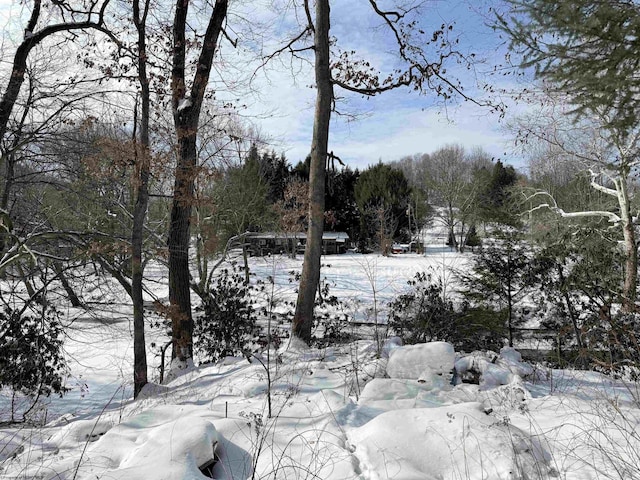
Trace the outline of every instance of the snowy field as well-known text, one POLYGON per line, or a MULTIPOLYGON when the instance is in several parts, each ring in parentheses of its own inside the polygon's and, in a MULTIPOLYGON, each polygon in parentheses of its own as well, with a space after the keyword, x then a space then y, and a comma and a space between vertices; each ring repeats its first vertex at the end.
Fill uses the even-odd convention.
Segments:
MULTIPOLYGON (((71 370, 66 397, 45 402, 39 415, 47 424, 42 427, 13 426, 0 429, 0 478, 39 479, 363 479, 640 479, 640 392, 635 384, 617 381, 596 373, 546 369, 523 363, 515 350, 462 356, 443 343, 404 348, 391 338, 383 346, 367 340, 325 349, 289 349, 265 355, 250 364, 246 359, 230 358, 220 364, 197 367, 166 385, 150 384, 138 401, 131 401, 132 330, 129 309, 116 287, 93 292, 102 309, 95 315, 69 309, 65 315, 76 320, 65 344, 71 370), (480 384, 463 383, 473 376, 480 384), (452 378, 454 364, 458 375, 452 378)), ((323 275, 332 284, 331 292, 350 305, 357 319, 370 319, 374 302, 382 317, 388 301, 404 290, 416 271, 428 271, 454 292, 453 270, 464 268, 468 258, 441 248, 431 248, 425 256, 410 254, 386 258, 374 255, 323 256, 323 275)), ((295 284, 290 282, 290 271, 300 270, 301 261, 278 256, 250 259, 255 278, 275 278, 272 295, 279 300, 293 299, 295 284)), ((159 329, 148 329, 149 361, 154 368, 159 361, 151 344, 163 344, 167 340, 159 329)), ((160 282, 150 282, 153 298, 167 298, 166 287, 160 282)), ((6 418, 11 398, 6 395, 0 399, 0 412, 6 418)), ((163 278, 161 267, 146 270, 151 279, 163 278)))

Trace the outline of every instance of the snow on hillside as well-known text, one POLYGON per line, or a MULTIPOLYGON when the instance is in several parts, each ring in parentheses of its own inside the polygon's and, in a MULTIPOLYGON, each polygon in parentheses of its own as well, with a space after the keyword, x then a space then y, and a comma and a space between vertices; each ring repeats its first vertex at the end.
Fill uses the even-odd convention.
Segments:
MULTIPOLYGON (((618 381, 596 373, 546 369, 529 365, 513 350, 457 355, 448 344, 438 343, 410 347, 390 338, 384 346, 365 340, 325 349, 281 349, 250 363, 244 358, 228 358, 222 363, 194 368, 165 386, 149 384, 138 401, 130 401, 131 332, 126 310, 115 307, 119 298, 102 298, 114 302, 114 310, 105 312, 103 322, 80 319, 67 346, 71 359, 70 394, 47 405, 49 422, 43 427, 12 426, 0 429, 0 478, 15 479, 364 479, 565 479, 640 478, 640 393, 635 384, 618 381)), ((354 309, 366 316, 375 296, 381 306, 403 289, 416 271, 429 270, 446 278, 452 266, 462 268, 465 259, 445 250, 434 250, 426 256, 401 255, 390 258, 356 255, 323 257, 324 273, 335 285, 331 292, 353 301, 354 309)), ((258 277, 275 276, 277 294, 281 299, 294 295, 287 271, 300 269, 301 260, 276 257, 252 259, 252 270, 258 277)), ((156 329, 148 342, 164 340, 156 329)), ((159 284, 155 295, 161 298, 167 291, 159 284)), ((0 409, 8 408, 7 397, 0 409)))

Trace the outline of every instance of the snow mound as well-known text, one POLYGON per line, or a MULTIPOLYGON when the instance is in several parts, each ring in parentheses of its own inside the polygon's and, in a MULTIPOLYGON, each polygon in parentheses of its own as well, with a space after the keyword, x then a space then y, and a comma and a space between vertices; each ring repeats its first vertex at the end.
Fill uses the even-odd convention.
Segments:
POLYGON ((101 478, 117 478, 121 480, 136 480, 144 478, 157 478, 157 473, 162 471, 162 478, 178 478, 205 479, 199 468, 212 462, 218 441, 218 435, 214 426, 211 422, 178 406, 164 406, 145 411, 125 422, 112 428, 88 448, 79 465, 78 471, 80 479, 101 478))
POLYGON ((481 479, 546 478, 551 470, 547 462, 548 455, 535 440, 528 437, 520 430, 485 414, 482 405, 477 403, 467 403, 458 405, 427 409, 415 409, 383 413, 348 435, 365 478, 372 480, 380 480, 388 478, 400 478, 407 480, 431 478, 438 479, 481 479), (396 428, 399 424, 405 428, 396 428))
POLYGON ((389 377, 401 379, 421 379, 429 382, 433 375, 449 375, 453 369, 455 358, 455 352, 453 346, 446 342, 430 342, 430 343, 411 345, 394 348, 391 352, 387 366, 387 373, 389 377))
POLYGON ((463 356, 455 361, 455 370, 457 378, 464 382, 478 383, 482 389, 494 388, 503 385, 518 384, 522 384, 522 377, 526 377, 533 374, 534 370, 532 366, 526 362, 522 362, 520 353, 514 349, 509 347, 503 347, 499 356, 491 352, 474 352, 468 355, 463 356))
POLYGON ((403 342, 401 338, 396 336, 394 336, 385 340, 382 349, 382 354, 383 358, 389 358, 392 352, 403 345, 403 342))
MULTIPOLYGON (((439 398, 440 390, 434 390, 432 385, 404 379, 389 379, 377 378, 370 381, 364 388, 361 394, 359 404, 386 410, 391 409, 397 409, 422 407, 429 408, 443 405, 439 398)), ((449 385, 443 385, 443 389, 451 389, 449 385)), ((442 382, 446 382, 443 378, 439 377, 442 382)))
POLYGON ((164 383, 168 384, 173 382, 180 377, 190 372, 193 372, 196 368, 193 362, 193 359, 182 360, 178 358, 174 358, 171 362, 169 369, 166 373, 164 383))
POLYGON ((63 426, 50 438, 49 443, 59 446, 59 447, 72 446, 79 443, 92 442, 96 441, 110 430, 111 430, 115 422, 107 419, 99 420, 75 420, 68 424, 63 426))

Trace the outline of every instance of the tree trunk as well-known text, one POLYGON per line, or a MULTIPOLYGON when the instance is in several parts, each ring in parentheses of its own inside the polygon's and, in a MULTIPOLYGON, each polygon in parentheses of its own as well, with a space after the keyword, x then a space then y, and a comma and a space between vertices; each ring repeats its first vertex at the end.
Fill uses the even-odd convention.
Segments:
POLYGON ((52 264, 54 270, 57 276, 60 281, 62 286, 65 291, 70 302, 73 307, 82 307, 82 303, 68 281, 64 273, 64 269, 62 265, 59 261, 54 261, 52 264))
POLYGON ((143 261, 142 254, 144 237, 143 232, 149 197, 148 188, 150 173, 150 145, 149 132, 150 110, 150 92, 146 66, 146 16, 149 6, 149 0, 144 2, 144 10, 141 16, 139 0, 134 0, 133 5, 134 23, 138 33, 138 77, 141 89, 140 97, 141 101, 140 134, 139 149, 136 144, 136 166, 138 170, 136 199, 133 215, 133 222, 131 238, 132 246, 132 254, 131 265, 132 277, 131 286, 133 309, 134 339, 134 398, 136 398, 148 380, 147 375, 147 368, 144 317, 143 294, 143 261))
POLYGON ((3 138, 6 133, 10 117, 16 102, 25 77, 28 56, 31 50, 35 45, 34 41, 25 40, 18 48, 15 53, 11 73, 4 93, 0 102, 0 138, 3 138))
POLYGON ((5 178, 3 191, 0 200, 0 211, 8 213, 8 208, 10 195, 13 185, 15 178, 15 156, 12 151, 8 155, 4 156, 5 166, 5 170, 4 174, 5 178))
POLYGON ((309 224, 307 234, 307 243, 304 255, 304 261, 292 329, 293 336, 309 344, 311 338, 315 297, 320 275, 320 271, 324 217, 326 164, 333 92, 329 60, 329 45, 330 13, 329 0, 317 0, 315 11, 315 28, 314 35, 315 57, 315 70, 317 93, 311 151, 309 198, 309 224))
POLYGON ((584 345, 582 337, 582 333, 578 323, 578 315, 575 310, 569 295, 565 288, 566 280, 563 269, 564 263, 563 264, 557 263, 556 267, 560 284, 562 299, 563 297, 565 303, 574 332, 574 333, 578 347, 581 351, 584 349, 584 345))
POLYGON ((455 233, 455 215, 453 210, 453 206, 450 202, 448 205, 448 226, 449 232, 448 234, 450 245, 449 245, 452 250, 457 250, 458 246, 457 243, 457 239, 455 233))
POLYGON ((636 299, 638 256, 633 221, 631 213, 630 199, 628 194, 626 181, 624 177, 620 177, 615 182, 620 211, 620 216, 622 223, 624 243, 625 267, 622 304, 624 311, 629 312, 635 311, 636 307, 635 303, 636 299))
POLYGON ((513 347, 513 318, 512 314, 513 310, 513 303, 511 293, 511 288, 509 285, 507 296, 508 296, 507 303, 507 313, 508 317, 507 321, 508 327, 508 341, 509 347, 513 347))
POLYGON ((190 296, 189 249, 190 231, 190 220, 194 191, 196 159, 196 145, 195 130, 190 134, 184 134, 185 129, 178 128, 178 139, 180 156, 174 187, 174 192, 168 241, 169 257, 169 284, 170 312, 172 323, 172 335, 173 341, 172 358, 177 358, 184 361, 192 357, 193 351, 192 341, 193 325, 190 296))
POLYGON ((506 286, 507 301, 508 327, 508 346, 513 348, 513 339, 514 335, 513 328, 513 286, 511 280, 513 277, 513 268, 512 264, 511 251, 509 251, 507 259, 506 286))
POLYGON ((173 33, 173 59, 171 85, 173 114, 177 137, 178 151, 178 160, 176 168, 171 218, 168 237, 168 247, 170 314, 172 325, 172 358, 186 361, 193 356, 193 322, 190 297, 189 248, 190 238, 190 218, 194 200, 195 180, 197 168, 197 134, 200 113, 214 57, 227 13, 228 0, 216 0, 206 31, 201 41, 202 47, 197 62, 191 90, 187 92, 185 75, 187 40, 185 34, 189 0, 176 0, 173 33))

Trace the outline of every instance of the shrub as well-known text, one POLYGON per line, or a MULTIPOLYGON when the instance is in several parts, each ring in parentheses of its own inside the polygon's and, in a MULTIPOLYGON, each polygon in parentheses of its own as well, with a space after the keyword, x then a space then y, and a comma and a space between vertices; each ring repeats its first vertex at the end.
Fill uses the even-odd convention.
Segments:
POLYGON ((470 352, 474 350, 489 350, 497 352, 504 346, 507 335, 504 323, 504 319, 505 313, 486 307, 472 307, 465 301, 455 319, 455 328, 452 336, 449 341, 459 350, 470 352))
POLYGON ((15 391, 31 396, 50 396, 53 392, 61 396, 67 390, 62 383, 67 371, 62 349, 62 340, 63 328, 59 321, 59 313, 52 307, 43 307, 40 312, 19 311, 6 307, 0 313, 0 387, 8 387, 15 391))
POLYGON ((620 312, 614 315, 603 314, 589 318, 586 323, 584 335, 589 352, 589 358, 593 368, 604 372, 627 377, 634 381, 640 380, 640 314, 620 312))
POLYGON ((336 296, 330 293, 330 285, 326 279, 322 279, 320 286, 320 294, 316 299, 314 313, 314 333, 312 339, 313 345, 321 348, 330 345, 348 342, 353 336, 350 330, 349 315, 344 313, 345 307, 342 301, 336 296))
MULTIPOLYGON (((331 345, 343 343, 347 342, 353 339, 350 321, 349 323, 350 315, 345 313, 346 308, 344 303, 336 296, 331 293, 331 283, 325 278, 321 278, 314 304, 314 319, 311 345, 315 347, 322 348, 331 345)), ((282 314, 289 323, 293 320, 295 312, 295 302, 284 302, 283 304, 288 310, 282 314)), ((299 282, 301 277, 301 273, 293 270, 289 272, 289 283, 293 284, 299 282)), ((330 268, 330 263, 321 267, 330 268)))
POLYGON ((412 288, 409 292, 400 295, 389 304, 389 325, 396 335, 400 336, 405 342, 410 344, 434 341, 446 341, 454 345, 456 349, 469 351, 479 349, 499 350, 504 341, 505 333, 500 313, 488 308, 472 308, 465 301, 457 311, 451 301, 444 299, 442 284, 432 282, 431 275, 419 271, 408 283, 412 288))
POLYGON ((195 322, 196 351, 202 357, 203 361, 216 361, 225 356, 248 355, 256 339, 256 312, 252 306, 250 295, 251 288, 238 268, 234 265, 229 269, 222 269, 209 294, 198 309, 195 322))
POLYGON ((389 304, 389 325, 398 336, 402 337, 406 343, 420 343, 438 340, 447 340, 452 336, 456 314, 452 303, 443 298, 443 287, 438 283, 433 283, 430 275, 419 271, 408 283, 412 288, 409 292, 399 296, 389 304))

